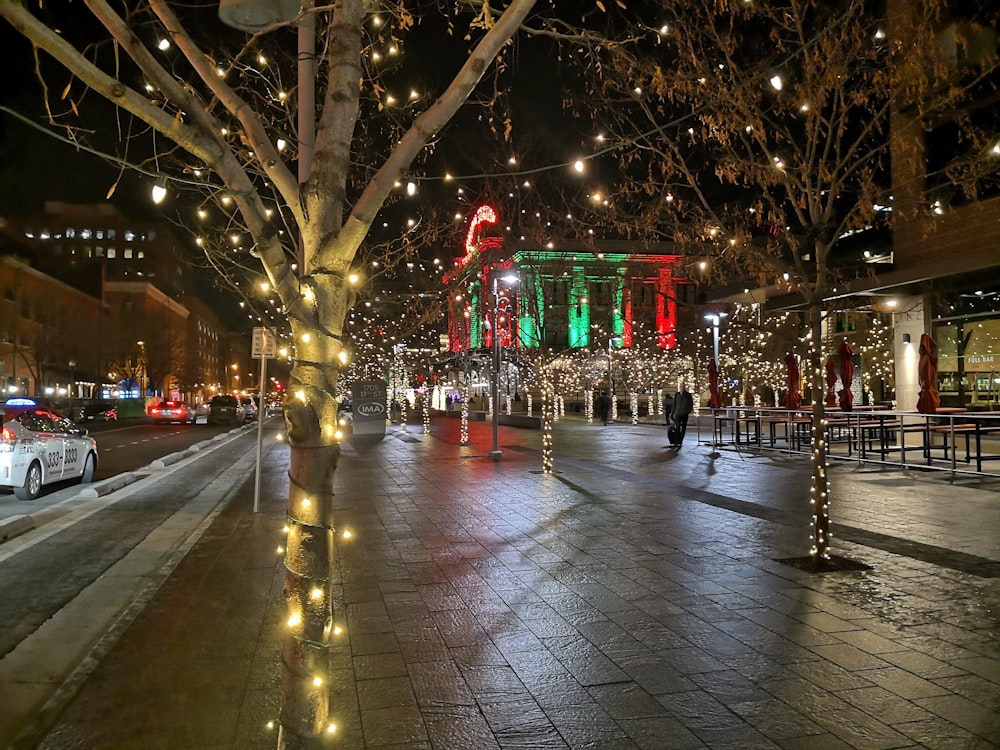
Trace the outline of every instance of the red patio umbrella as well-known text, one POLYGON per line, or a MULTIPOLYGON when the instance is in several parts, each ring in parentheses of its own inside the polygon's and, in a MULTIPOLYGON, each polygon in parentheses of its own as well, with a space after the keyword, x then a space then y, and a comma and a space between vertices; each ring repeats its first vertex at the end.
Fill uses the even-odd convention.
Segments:
POLYGON ((722 404, 718 389, 718 379, 719 375, 717 366, 715 360, 711 359, 708 365, 708 373, 710 397, 708 403, 708 407, 713 409, 720 408, 722 404))
POLYGON ((826 362, 825 368, 826 370, 826 377, 827 391, 825 399, 825 405, 829 407, 836 407, 837 401, 835 391, 835 386, 837 378, 836 369, 836 364, 831 356, 826 362))
POLYGON ((798 360, 796 356, 793 352, 789 352, 785 359, 787 371, 786 374, 786 392, 784 400, 784 407, 788 409, 797 409, 801 406, 800 375, 798 360))
POLYGON ((845 411, 851 411, 853 404, 853 394, 851 390, 851 385, 854 374, 853 351, 848 343, 844 340, 839 349, 839 371, 843 389, 839 391, 839 404, 841 409, 845 411))
POLYGON ((927 334, 922 334, 919 347, 918 376, 919 394, 917 404, 917 411, 921 413, 934 413, 940 405, 940 397, 934 386, 936 382, 938 368, 937 343, 927 334))

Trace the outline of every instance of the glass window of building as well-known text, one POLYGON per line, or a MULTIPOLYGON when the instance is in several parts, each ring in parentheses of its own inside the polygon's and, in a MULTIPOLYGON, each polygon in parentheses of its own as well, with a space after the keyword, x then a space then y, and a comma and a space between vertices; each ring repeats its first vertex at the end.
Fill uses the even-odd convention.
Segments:
POLYGON ((117 254, 115 248, 108 248, 107 251, 107 258, 111 259, 116 258, 117 254))

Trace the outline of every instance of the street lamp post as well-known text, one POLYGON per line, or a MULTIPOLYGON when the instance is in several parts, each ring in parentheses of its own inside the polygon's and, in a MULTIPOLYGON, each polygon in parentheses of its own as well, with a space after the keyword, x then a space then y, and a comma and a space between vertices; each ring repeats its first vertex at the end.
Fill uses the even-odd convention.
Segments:
POLYGON ((726 317, 728 313, 722 312, 705 313, 705 319, 712 324, 713 332, 713 355, 717 366, 719 366, 719 344, 720 334, 719 334, 721 318, 726 317))
POLYGON ((498 445, 498 421, 500 405, 499 396, 500 362, 499 289, 498 283, 501 279, 509 285, 517 283, 518 278, 512 275, 500 276, 494 275, 492 281, 492 290, 494 304, 492 326, 493 330, 492 345, 492 366, 493 373, 491 386, 492 390, 491 396, 492 402, 492 449, 489 455, 494 461, 498 460, 502 454, 498 445))

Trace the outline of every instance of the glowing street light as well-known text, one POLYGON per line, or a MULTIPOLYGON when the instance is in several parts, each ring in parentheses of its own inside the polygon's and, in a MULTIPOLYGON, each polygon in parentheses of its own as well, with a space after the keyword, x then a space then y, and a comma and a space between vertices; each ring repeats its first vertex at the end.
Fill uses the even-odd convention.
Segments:
POLYGON ((719 330, 721 319, 729 314, 725 312, 714 312, 710 313, 706 313, 704 318, 712 324, 713 332, 713 349, 714 359, 718 367, 719 363, 719 338, 720 340, 719 330))

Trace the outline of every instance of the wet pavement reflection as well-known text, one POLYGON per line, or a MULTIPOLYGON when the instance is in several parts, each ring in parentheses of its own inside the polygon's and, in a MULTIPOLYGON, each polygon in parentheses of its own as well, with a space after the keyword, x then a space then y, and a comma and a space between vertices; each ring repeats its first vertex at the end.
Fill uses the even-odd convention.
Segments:
MULTIPOLYGON (((337 525, 354 533, 340 548, 340 603, 345 635, 331 656, 338 747, 475 748, 1000 748, 1000 494, 988 483, 954 484, 916 474, 839 463, 831 469, 834 551, 868 569, 814 573, 780 562, 809 552, 809 468, 800 457, 741 453, 698 443, 694 428, 680 453, 668 447, 664 425, 596 425, 566 418, 555 425, 553 475, 542 474, 540 431, 501 427, 501 460, 490 460, 489 422, 470 423, 470 445, 461 446, 459 419, 440 417, 425 434, 419 425, 391 426, 384 441, 361 452, 346 444, 337 475, 337 525)), ((280 594, 271 593, 262 636, 256 642, 230 731, 228 748, 273 746, 257 722, 275 703, 273 667, 279 635, 280 594)), ((130 641, 153 637, 139 622, 123 638, 123 648, 110 654, 43 747, 62 748, 83 731, 85 714, 102 707, 102 686, 123 668, 130 641)), ((149 610, 166 618, 186 589, 196 571, 181 567, 149 610)), ((287 469, 287 451, 274 449, 265 472, 276 488, 287 469)), ((253 559, 245 540, 227 551, 246 556, 246 566, 276 565, 253 559)), ((197 545, 224 543, 222 526, 197 545)), ((227 513, 216 524, 240 524, 236 513, 227 513)), ((236 598, 229 616, 241 615, 236 598)))

